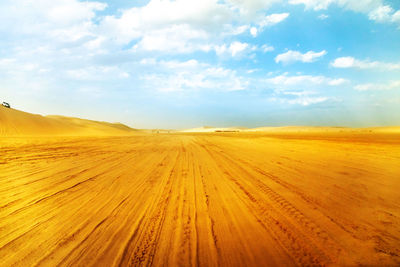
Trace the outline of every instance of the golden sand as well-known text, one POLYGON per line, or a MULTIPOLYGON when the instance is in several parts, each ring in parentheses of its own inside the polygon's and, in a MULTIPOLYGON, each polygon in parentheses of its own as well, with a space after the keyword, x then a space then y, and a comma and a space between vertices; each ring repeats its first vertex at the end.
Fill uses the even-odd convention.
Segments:
POLYGON ((190 266, 265 266, 328 265, 400 265, 400 140, 397 131, 355 131, 345 133, 338 131, 289 134, 285 132, 272 135, 266 132, 145 134, 139 133, 129 136, 101 137, 33 137, 9 136, 0 138, 0 266, 113 266, 117 265, 190 266))
POLYGON ((78 136, 121 135, 127 135, 133 133, 135 130, 119 123, 111 123, 75 118, 60 116, 42 116, 0 106, 0 136, 53 136, 57 135, 78 136))

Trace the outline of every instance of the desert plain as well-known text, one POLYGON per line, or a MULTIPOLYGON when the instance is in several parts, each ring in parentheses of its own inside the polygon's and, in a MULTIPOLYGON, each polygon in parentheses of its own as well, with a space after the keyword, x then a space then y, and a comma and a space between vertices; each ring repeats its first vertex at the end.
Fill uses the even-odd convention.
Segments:
POLYGON ((201 128, 179 132, 133 130, 123 125, 60 117, 45 117, 0 107, 0 266, 396 266, 400 265, 400 127, 373 128, 291 127, 250 129, 201 128))

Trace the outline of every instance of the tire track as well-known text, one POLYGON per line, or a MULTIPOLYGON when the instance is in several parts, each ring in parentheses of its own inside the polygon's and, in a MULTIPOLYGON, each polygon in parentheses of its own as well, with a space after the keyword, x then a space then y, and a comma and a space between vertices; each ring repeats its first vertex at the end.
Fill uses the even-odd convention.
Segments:
POLYGON ((214 158, 216 162, 225 162, 222 167, 228 178, 234 182, 247 197, 251 202, 250 209, 254 215, 254 211, 259 211, 259 213, 255 214, 257 218, 262 219, 265 229, 274 228, 274 234, 279 233, 277 238, 287 250, 300 265, 328 265, 337 262, 337 256, 342 250, 334 242, 330 240, 328 235, 314 223, 308 219, 288 201, 263 183, 256 179, 241 165, 219 152, 215 151, 210 151, 207 147, 203 146, 204 149, 209 152, 210 157, 214 158), (266 201, 256 197, 245 188, 244 184, 232 177, 238 176, 238 173, 243 173, 242 178, 246 177, 247 180, 251 179, 255 179, 257 187, 263 191, 268 197, 270 201, 266 201), (295 220, 298 224, 302 226, 302 231, 281 216, 282 212, 287 217, 295 220), (310 233, 313 238, 318 242, 313 242, 310 238, 310 233), (301 233, 306 229, 307 235, 301 233), (324 246, 327 249, 321 250, 324 246), (332 256, 332 249, 335 255, 332 256), (281 206, 278 210, 277 205, 281 206), (276 204, 271 204, 271 201, 276 204))

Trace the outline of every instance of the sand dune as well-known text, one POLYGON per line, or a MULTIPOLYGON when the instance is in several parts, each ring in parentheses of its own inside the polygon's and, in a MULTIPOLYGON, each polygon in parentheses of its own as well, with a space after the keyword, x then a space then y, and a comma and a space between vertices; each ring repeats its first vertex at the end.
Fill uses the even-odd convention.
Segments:
POLYGON ((60 116, 42 116, 0 106, 0 136, 11 136, 22 135, 26 136, 33 135, 69 135, 77 136, 100 135, 126 135, 134 132, 135 130, 125 125, 118 123, 110 123, 60 116))

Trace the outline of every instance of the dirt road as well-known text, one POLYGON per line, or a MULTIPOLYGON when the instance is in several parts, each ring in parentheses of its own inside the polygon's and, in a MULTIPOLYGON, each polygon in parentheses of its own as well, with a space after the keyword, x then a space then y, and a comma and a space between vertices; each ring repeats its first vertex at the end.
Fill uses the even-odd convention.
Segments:
POLYGON ((366 265, 400 265, 400 141, 380 142, 356 140, 310 140, 291 138, 273 138, 248 134, 173 134, 167 135, 142 135, 127 137, 93 138, 59 138, 51 141, 45 138, 2 138, 0 142, 0 266, 66 265, 81 266, 145 265, 224 266, 366 265))

